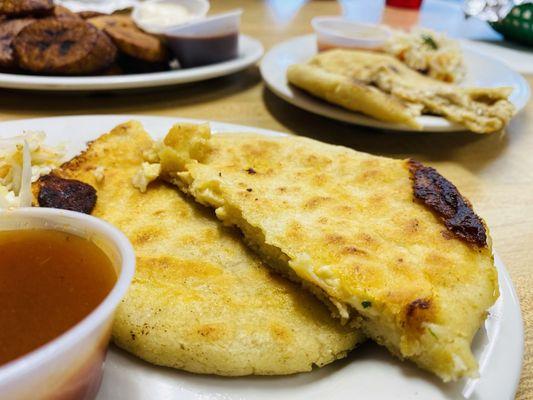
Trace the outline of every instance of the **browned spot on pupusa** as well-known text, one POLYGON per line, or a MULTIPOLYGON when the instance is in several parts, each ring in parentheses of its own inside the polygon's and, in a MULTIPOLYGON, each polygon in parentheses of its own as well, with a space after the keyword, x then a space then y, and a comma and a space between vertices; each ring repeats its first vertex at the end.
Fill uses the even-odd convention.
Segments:
POLYGON ((381 173, 379 170, 367 170, 363 172, 362 172, 360 176, 360 179, 370 181, 378 178, 381 173))
POLYGON ((414 160, 409 160, 408 165, 413 181, 413 189, 415 198, 421 201, 442 219, 447 229, 461 239, 481 247, 486 246, 487 240, 487 236, 485 228, 482 221, 474 212, 470 204, 459 192, 453 184, 437 172, 434 168, 428 167, 414 160))
POLYGON ((224 331, 223 327, 218 325, 212 324, 206 324, 199 326, 197 329, 197 334, 201 336, 206 339, 214 340, 218 340, 219 339, 224 335, 224 331))
POLYGON ((423 323, 431 320, 431 315, 433 314, 432 305, 431 301, 428 299, 420 298, 415 300, 408 304, 405 310, 405 321, 407 326, 411 329, 416 331, 420 331, 423 327, 423 323))
POLYGON ((425 299, 416 299, 408 305, 406 313, 407 317, 413 317, 418 310, 425 310, 429 308, 430 306, 430 301, 425 299))
POLYGON ((343 253, 346 254, 358 254, 362 255, 363 254, 367 254, 367 252, 354 246, 347 246, 343 248, 343 253))
POLYGON ((370 235, 365 233, 361 233, 359 236, 359 239, 363 241, 364 243, 369 244, 373 244, 375 243, 375 239, 371 236, 370 235))
POLYGON ((303 208, 308 209, 315 209, 320 206, 324 203, 330 200, 331 200, 331 198, 322 196, 316 196, 306 200, 303 204, 303 208))
POLYGON ((286 230, 286 233, 287 237, 294 239, 301 239, 303 236, 302 227, 298 222, 294 221, 293 221, 291 222, 290 222, 286 230))
POLYGON ((313 154, 310 155, 303 158, 302 159, 302 164, 306 166, 311 166, 314 168, 323 168, 331 164, 333 162, 330 158, 313 154))
POLYGON ((283 326, 275 323, 270 324, 270 331, 273 338, 278 341, 283 342, 289 342, 291 335, 290 331, 283 326))
POLYGON ((405 228, 406 233, 412 234, 416 233, 419 229, 419 221, 416 219, 412 219, 407 221, 405 228))
POLYGON ((133 237, 131 239, 134 244, 140 245, 157 240, 161 236, 162 232, 158 226, 144 226, 133 233, 133 237))
POLYGON ((315 186, 316 186, 320 187, 325 185, 328 181, 328 176, 325 174, 324 174, 318 173, 320 174, 313 175, 311 178, 311 183, 315 186))
POLYGON ((336 234, 326 234, 324 240, 325 238, 326 243, 330 244, 331 245, 341 245, 345 243, 346 242, 346 238, 340 235, 336 234))
POLYGON ((354 210, 354 208, 350 206, 346 205, 341 205, 337 207, 336 208, 336 212, 337 210, 339 214, 349 214, 353 212, 354 210))

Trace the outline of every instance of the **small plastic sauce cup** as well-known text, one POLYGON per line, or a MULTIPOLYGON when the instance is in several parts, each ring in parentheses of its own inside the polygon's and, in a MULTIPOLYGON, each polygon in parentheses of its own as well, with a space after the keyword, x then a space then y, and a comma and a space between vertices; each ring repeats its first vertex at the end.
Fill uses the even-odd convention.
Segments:
POLYGON ((188 68, 217 63, 237 58, 239 47, 239 30, 242 11, 241 9, 208 17, 203 19, 197 20, 175 28, 171 28, 165 31, 165 35, 168 45, 178 59, 181 67, 188 68))
POLYGON ((45 208, 23 208, 12 210, 0 211, 0 230, 47 229, 70 233, 91 240, 106 253, 116 269, 117 280, 112 290, 95 309, 76 325, 58 337, 33 351, 0 367, 0 396, 2 400, 53 399, 69 400, 94 399, 100 386, 102 375, 102 368, 108 345, 115 310, 128 288, 134 273, 135 265, 135 257, 133 249, 127 238, 118 230, 106 222, 91 216, 70 211, 45 208))
POLYGON ((137 4, 134 8, 131 15, 134 22, 142 29, 147 32, 157 34, 164 33, 168 28, 176 27, 201 18, 205 17, 210 7, 208 0, 146 0, 137 4))
POLYGON ((380 50, 392 33, 385 27, 372 24, 361 23, 347 20, 341 17, 314 17, 311 22, 313 28, 317 36, 317 42, 318 50, 322 51, 334 48, 341 48, 371 50, 380 50))

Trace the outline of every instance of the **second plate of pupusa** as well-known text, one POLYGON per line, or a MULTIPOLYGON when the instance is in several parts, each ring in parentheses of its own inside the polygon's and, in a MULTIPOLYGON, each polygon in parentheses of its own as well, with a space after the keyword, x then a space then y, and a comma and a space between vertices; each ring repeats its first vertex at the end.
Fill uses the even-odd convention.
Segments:
POLYGON ((291 104, 311 112, 334 119, 354 124, 396 131, 419 131, 438 132, 471 130, 480 133, 494 132, 503 127, 509 119, 526 105, 530 95, 529 86, 523 77, 497 60, 477 53, 469 48, 462 49, 466 73, 457 86, 468 95, 462 99, 453 93, 454 85, 429 78, 405 66, 399 70, 393 65, 389 72, 380 70, 379 65, 399 63, 393 56, 377 52, 362 52, 376 61, 365 65, 365 57, 360 57, 362 51, 334 50, 317 53, 316 35, 307 35, 288 40, 275 46, 266 54, 261 63, 261 72, 267 86, 276 94, 291 104), (498 98, 505 99, 508 95, 509 103, 495 114, 491 106, 487 115, 500 115, 502 123, 476 127, 471 124, 471 118, 463 114, 463 109, 476 113, 476 108, 471 96, 484 102, 478 88, 488 88, 489 97, 496 96, 489 104, 494 104, 498 98), (431 82, 428 93, 420 89, 416 81, 423 82, 423 86, 431 82), (435 101, 436 92, 444 97, 435 101), (406 73, 408 85, 398 84, 405 81, 406 73), (416 90, 406 90, 412 85, 416 90), (391 105, 383 108, 383 104, 391 105), (435 113, 443 116, 430 115, 435 113))

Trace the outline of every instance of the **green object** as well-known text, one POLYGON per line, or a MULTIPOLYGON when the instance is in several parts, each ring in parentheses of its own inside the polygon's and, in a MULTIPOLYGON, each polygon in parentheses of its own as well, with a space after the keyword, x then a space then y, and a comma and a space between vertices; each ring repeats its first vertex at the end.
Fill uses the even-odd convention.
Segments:
POLYGON ((424 34, 422 34, 422 39, 425 45, 426 45, 432 49, 435 50, 439 49, 438 48, 438 46, 432 37, 428 35, 424 34))
POLYGON ((491 23, 490 24, 496 31, 500 33, 508 40, 529 46, 533 46, 533 3, 528 3, 517 6, 515 6, 503 20, 499 22, 491 23))
POLYGON ((361 303, 364 309, 365 308, 371 307, 372 303, 369 301, 364 301, 361 303))

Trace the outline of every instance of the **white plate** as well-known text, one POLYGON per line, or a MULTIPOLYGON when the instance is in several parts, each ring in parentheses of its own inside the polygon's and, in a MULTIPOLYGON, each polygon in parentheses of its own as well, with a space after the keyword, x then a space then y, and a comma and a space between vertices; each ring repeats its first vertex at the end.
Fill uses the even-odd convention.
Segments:
MULTIPOLYGON (((402 363, 377 346, 368 343, 353 351, 348 358, 312 372, 284 377, 254 377, 232 378, 196 375, 172 369, 152 366, 112 346, 108 354, 103 383, 97 400, 169 400, 173 399, 232 400, 270 400, 274 399, 309 400, 399 399, 459 399, 463 393, 466 398, 478 400, 509 400, 514 398, 521 370, 523 351, 523 326, 517 297, 509 276, 501 260, 496 257, 501 294, 500 298, 490 311, 489 317, 476 337, 473 349, 480 363, 481 378, 477 380, 467 380, 452 384, 443 384, 438 379, 407 362, 402 363)), ((81 116, 11 121, 0 123, 0 137, 19 133, 25 130, 45 130, 49 144, 67 143, 68 156, 73 156, 84 148, 86 142, 95 139, 118 124, 130 119, 139 119, 155 139, 161 138, 173 124, 179 121, 200 122, 175 118, 135 116, 81 116)), ((266 135, 279 135, 281 133, 243 126, 212 122, 211 126, 215 132, 238 131, 253 132, 266 135)))
MULTIPOLYGON (((268 51, 263 58, 260 67, 263 78, 270 89, 279 96, 295 106, 320 115, 345 122, 382 129, 408 131, 414 131, 411 127, 398 124, 383 122, 356 112, 353 112, 325 102, 289 85, 286 78, 286 71, 289 65, 306 61, 316 54, 316 35, 307 35, 292 39, 277 45, 268 51)), ((502 63, 490 57, 479 54, 469 48, 464 48, 463 52, 468 71, 465 80, 461 85, 469 85, 493 87, 498 86, 510 86, 514 89, 510 98, 518 112, 526 105, 530 95, 529 85, 522 76, 510 69, 502 63)), ((422 126, 422 130, 438 132, 451 131, 460 131, 466 129, 441 117, 429 116, 422 116, 417 118, 422 126)))
POLYGON ((461 43, 464 48, 471 49, 485 55, 488 55, 500 61, 516 72, 527 75, 533 74, 533 51, 529 48, 525 46, 502 40, 500 41, 492 40, 474 40, 460 39, 461 43))
POLYGON ((74 91, 93 91, 127 89, 166 86, 205 80, 230 74, 244 69, 256 63, 261 57, 264 51, 261 42, 247 35, 239 35, 239 53, 236 59, 205 66, 187 69, 182 69, 160 72, 110 76, 94 76, 62 77, 0 73, 0 87, 7 88, 35 90, 74 91))

